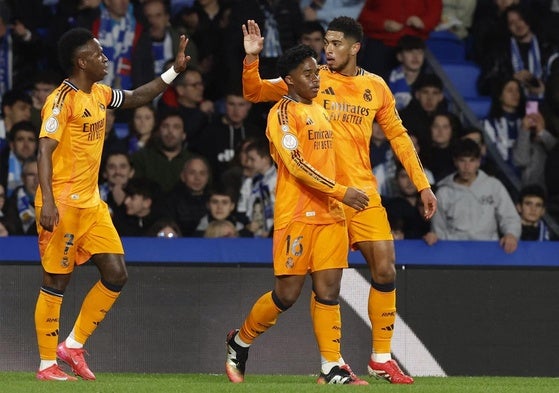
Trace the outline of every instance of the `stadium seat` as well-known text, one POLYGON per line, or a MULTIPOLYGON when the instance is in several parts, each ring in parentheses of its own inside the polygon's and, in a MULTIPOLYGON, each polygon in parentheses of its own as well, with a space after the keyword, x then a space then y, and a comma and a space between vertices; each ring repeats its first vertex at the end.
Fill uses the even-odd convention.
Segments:
POLYGON ((476 98, 480 96, 477 90, 477 82, 480 72, 479 66, 472 62, 445 62, 440 64, 443 70, 459 93, 465 98, 476 98))
POLYGON ((483 96, 467 98, 466 97, 465 101, 468 106, 476 116, 479 120, 487 118, 488 113, 491 105, 491 97, 483 96))
POLYGON ((455 34, 447 31, 433 31, 426 41, 426 46, 432 53, 439 62, 461 62, 465 61, 466 53, 466 48, 464 42, 458 38, 455 34))

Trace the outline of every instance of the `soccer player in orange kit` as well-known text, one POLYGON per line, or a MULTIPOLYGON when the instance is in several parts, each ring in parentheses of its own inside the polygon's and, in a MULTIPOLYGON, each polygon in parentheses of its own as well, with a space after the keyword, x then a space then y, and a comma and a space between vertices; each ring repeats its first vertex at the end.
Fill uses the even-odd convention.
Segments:
POLYGON ((39 187, 35 200, 39 245, 43 274, 42 282, 35 310, 35 324, 41 361, 36 377, 40 380, 71 381, 77 378, 65 373, 57 364, 57 357, 69 365, 75 375, 87 380, 94 380, 95 376, 85 362, 83 346, 116 301, 127 279, 127 273, 122 244, 110 216, 107 204, 101 200, 98 187, 98 176, 106 126, 106 113, 108 109, 137 107, 146 104, 162 93, 180 72, 184 71, 190 59, 185 53, 187 39, 181 35, 174 65, 154 80, 131 91, 116 89, 98 83, 107 73, 107 59, 99 42, 89 30, 77 28, 64 32, 57 45, 61 66, 69 76, 48 97, 42 110, 42 123, 39 137, 38 160, 39 187), (85 297, 74 326, 68 337, 58 345, 60 311, 64 293, 75 267, 89 261, 96 265, 101 277, 85 297))
MULTIPOLYGON (((319 67, 320 91, 314 100, 327 110, 335 134, 337 167, 336 181, 345 184, 351 184, 367 192, 370 200, 367 208, 360 211, 344 206, 351 248, 361 251, 369 267, 371 275, 371 286, 368 301, 368 312, 372 327, 372 352, 367 369, 372 376, 385 379, 394 384, 413 384, 413 378, 403 373, 391 354, 391 344, 396 316, 395 263, 394 242, 387 216, 377 189, 377 183, 372 171, 369 155, 369 147, 374 119, 380 124, 395 153, 418 190, 425 210, 425 220, 431 219, 437 208, 437 199, 432 191, 412 142, 396 110, 394 97, 382 78, 357 66, 356 61, 363 37, 362 26, 352 18, 342 16, 334 19, 329 24, 324 41, 327 65, 319 67)), ((282 79, 261 80, 258 70, 258 55, 263 47, 263 38, 257 23, 250 19, 243 27, 245 55, 243 74, 243 86, 245 98, 252 102, 277 101, 286 93, 287 87, 282 79)))
POLYGON ((299 45, 286 51, 278 61, 278 70, 288 86, 287 94, 270 110, 267 121, 266 135, 270 143, 270 152, 278 167, 278 172, 274 213, 273 253, 275 282, 274 289, 261 296, 255 303, 240 330, 232 330, 227 337, 226 373, 230 381, 236 383, 243 382, 249 348, 255 339, 274 325, 279 315, 290 308, 299 297, 307 274, 311 275, 316 298, 316 306, 311 310, 315 336, 321 356, 321 372, 317 383, 322 384, 343 384, 368 385, 366 381, 360 380, 343 360, 340 352, 341 332, 341 317, 338 299, 343 269, 347 267, 348 240, 345 220, 341 201, 356 210, 361 210, 367 206, 368 198, 364 192, 335 181, 336 169, 335 148, 336 140, 324 109, 312 100, 318 92, 319 86, 318 68, 313 49, 306 45, 299 45))

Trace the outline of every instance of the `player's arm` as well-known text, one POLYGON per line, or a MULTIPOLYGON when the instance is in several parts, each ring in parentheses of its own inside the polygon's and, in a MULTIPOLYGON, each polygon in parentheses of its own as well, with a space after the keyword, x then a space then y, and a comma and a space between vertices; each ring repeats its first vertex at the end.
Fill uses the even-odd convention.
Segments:
POLYGON ((39 184, 41 188, 42 196, 42 205, 40 219, 40 225, 48 231, 52 231, 55 225, 57 225, 59 221, 59 214, 55 202, 52 185, 52 176, 53 170, 52 155, 59 143, 57 140, 46 137, 41 137, 39 141, 37 157, 39 184))
POLYGON ((431 189, 430 185, 412 141, 400 118, 395 105, 395 100, 387 85, 383 81, 378 85, 383 94, 383 106, 377 113, 376 117, 391 145, 393 151, 405 169, 414 185, 420 193, 425 212, 424 217, 427 220, 431 219, 435 213, 437 208, 437 199, 431 189))
POLYGON ((183 35, 181 35, 179 41, 177 54, 173 66, 153 80, 133 90, 124 90, 124 101, 121 108, 134 108, 151 102, 157 96, 165 91, 170 83, 182 72, 185 70, 191 58, 185 54, 186 47, 188 43, 188 39, 183 35))
POLYGON ((281 78, 266 80, 261 80, 258 67, 259 65, 258 57, 263 48, 263 44, 264 38, 260 35, 260 30, 257 24, 254 20, 248 20, 246 25, 242 24, 242 28, 244 39, 244 47, 246 55, 243 64, 243 71, 242 78, 244 98, 251 102, 278 101, 283 95, 287 94, 287 86, 281 78))
MULTIPOLYGON (((368 204, 368 196, 362 191, 352 187, 347 187, 324 175, 309 163, 298 148, 299 142, 295 133, 287 132, 283 132, 278 122, 272 121, 268 121, 268 134, 274 148, 276 159, 280 159, 292 176, 307 186, 325 194, 345 204, 358 210, 364 209, 368 204)), ((294 119, 291 119, 291 124, 295 123, 294 119)))

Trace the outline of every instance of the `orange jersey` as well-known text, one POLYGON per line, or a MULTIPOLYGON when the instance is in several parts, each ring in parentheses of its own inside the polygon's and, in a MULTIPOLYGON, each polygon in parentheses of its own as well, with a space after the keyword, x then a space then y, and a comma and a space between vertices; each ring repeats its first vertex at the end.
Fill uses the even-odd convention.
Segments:
MULTIPOLYGON (((402 163, 414 184, 420 191, 430 186, 412 142, 396 110, 394 97, 382 78, 359 68, 356 76, 345 76, 329 70, 327 66, 319 66, 319 72, 321 89, 314 101, 323 106, 329 114, 329 118, 335 131, 337 164, 340 169, 336 178, 340 183, 362 189, 378 200, 377 181, 373 174, 370 159, 370 144, 374 119, 380 124, 396 155, 402 163)), ((287 87, 283 79, 261 80, 258 69, 258 60, 248 64, 244 62, 243 77, 243 87, 245 98, 253 102, 276 101, 287 92, 287 87)))
POLYGON ((331 224, 345 219, 341 202, 348 188, 335 181, 336 165, 334 146, 334 134, 330 123, 327 119, 327 114, 321 106, 315 103, 305 104, 297 102, 285 96, 269 111, 266 134, 270 142, 270 152, 278 167, 274 221, 275 230, 285 227, 290 221, 298 221, 311 224, 331 224))
MULTIPOLYGON (((122 105, 124 94, 121 90, 114 90, 108 86, 96 83, 92 87, 91 93, 87 94, 79 89, 66 79, 59 87, 49 95, 41 112, 42 123, 39 137, 51 138, 57 140, 58 144, 52 155, 53 172, 52 177, 52 185, 55 202, 71 206, 84 208, 97 206, 100 201, 98 186, 98 176, 106 126, 106 110, 116 108, 122 105)), ((42 206, 42 193, 39 186, 34 203, 38 206, 42 206)))

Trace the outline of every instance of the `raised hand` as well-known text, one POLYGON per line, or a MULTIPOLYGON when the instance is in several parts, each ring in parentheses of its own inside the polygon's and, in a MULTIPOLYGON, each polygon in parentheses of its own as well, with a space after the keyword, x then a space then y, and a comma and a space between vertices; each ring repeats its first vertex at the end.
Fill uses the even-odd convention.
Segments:
POLYGON ((186 69, 188 64, 192 58, 186 55, 185 52, 189 39, 185 35, 181 35, 179 41, 177 54, 175 60, 173 67, 174 67, 175 72, 180 73, 186 69))
POLYGON ((256 56, 263 50, 264 37, 262 37, 258 24, 253 20, 248 20, 246 25, 243 23, 242 28, 244 39, 244 44, 245 54, 250 55, 256 56))

